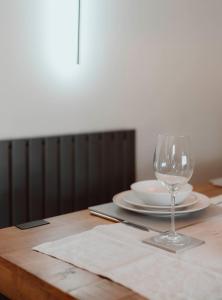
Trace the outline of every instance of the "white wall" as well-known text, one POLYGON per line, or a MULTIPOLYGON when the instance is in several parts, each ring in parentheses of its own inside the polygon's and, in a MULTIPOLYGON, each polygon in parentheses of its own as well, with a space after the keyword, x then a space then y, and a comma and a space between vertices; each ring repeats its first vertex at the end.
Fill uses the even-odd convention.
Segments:
MULTIPOLYGON (((152 160, 156 137, 159 132, 183 133, 190 134, 193 140, 193 147, 196 158, 196 171, 193 179, 199 182, 222 174, 222 148, 221 127, 222 105, 222 16, 222 0, 82 0, 81 47, 81 65, 75 65, 66 53, 60 55, 56 61, 52 59, 54 54, 48 44, 49 19, 55 10, 47 11, 45 4, 48 0, 0 0, 0 82, 0 138, 31 136, 62 133, 70 133, 122 128, 137 128, 137 173, 139 179, 153 177, 152 160)), ((69 15, 60 8, 66 23, 69 15)), ((67 0, 50 0, 56 5, 67 0)), ((66 24, 60 18, 61 26, 66 24)), ((67 33, 72 34, 72 27, 67 33)))

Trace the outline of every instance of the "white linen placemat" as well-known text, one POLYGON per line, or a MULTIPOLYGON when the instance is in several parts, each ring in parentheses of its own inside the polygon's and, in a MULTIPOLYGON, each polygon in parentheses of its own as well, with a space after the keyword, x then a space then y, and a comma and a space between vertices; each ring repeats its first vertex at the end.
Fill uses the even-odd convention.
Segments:
POLYGON ((76 266, 90 271, 108 278, 133 290, 139 294, 152 300, 173 300, 222 300, 222 218, 216 217, 209 221, 189 227, 180 231, 205 240, 206 244, 179 254, 173 254, 140 242, 151 235, 157 234, 153 232, 147 232, 130 227, 123 224, 115 224, 98 226, 91 230, 55 241, 43 244, 33 248, 35 250, 49 255, 70 263, 76 266))

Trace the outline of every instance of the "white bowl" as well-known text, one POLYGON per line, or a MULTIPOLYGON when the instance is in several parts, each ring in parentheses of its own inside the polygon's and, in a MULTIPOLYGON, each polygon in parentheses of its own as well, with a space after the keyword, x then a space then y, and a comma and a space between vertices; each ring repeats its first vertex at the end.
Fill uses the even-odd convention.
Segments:
MULTIPOLYGON (((157 180, 145 180, 147 181, 142 181, 136 182, 131 185, 131 190, 133 190, 139 199, 141 199, 144 203, 148 204, 157 205, 169 205, 171 204, 171 200, 170 195, 167 189, 162 183, 157 180)), ((186 184, 176 193, 176 197, 175 204, 180 204, 189 196, 193 189, 192 185, 188 184, 186 184)))

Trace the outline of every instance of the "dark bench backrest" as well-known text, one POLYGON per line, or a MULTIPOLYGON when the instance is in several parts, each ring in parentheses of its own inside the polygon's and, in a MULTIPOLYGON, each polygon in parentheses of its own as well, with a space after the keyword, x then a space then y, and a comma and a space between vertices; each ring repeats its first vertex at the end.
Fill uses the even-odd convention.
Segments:
POLYGON ((135 131, 132 130, 70 135, 54 137, 50 137, 23 139, 19 139, 8 141, 0 141, 0 228, 29 221, 48 217, 79 210, 84 209, 91 205, 109 202, 114 194, 124 190, 129 189, 129 185, 135 180, 135 131))

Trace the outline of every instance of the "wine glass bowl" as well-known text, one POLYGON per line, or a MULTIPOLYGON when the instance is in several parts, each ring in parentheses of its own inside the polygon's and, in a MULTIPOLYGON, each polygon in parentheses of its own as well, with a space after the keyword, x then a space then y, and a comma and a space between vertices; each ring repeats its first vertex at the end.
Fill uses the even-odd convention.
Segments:
POLYGON ((154 155, 154 169, 156 177, 162 182, 169 188, 177 189, 188 182, 192 176, 193 172, 193 160, 191 155, 190 144, 190 138, 187 136, 177 136, 159 135, 154 155))

